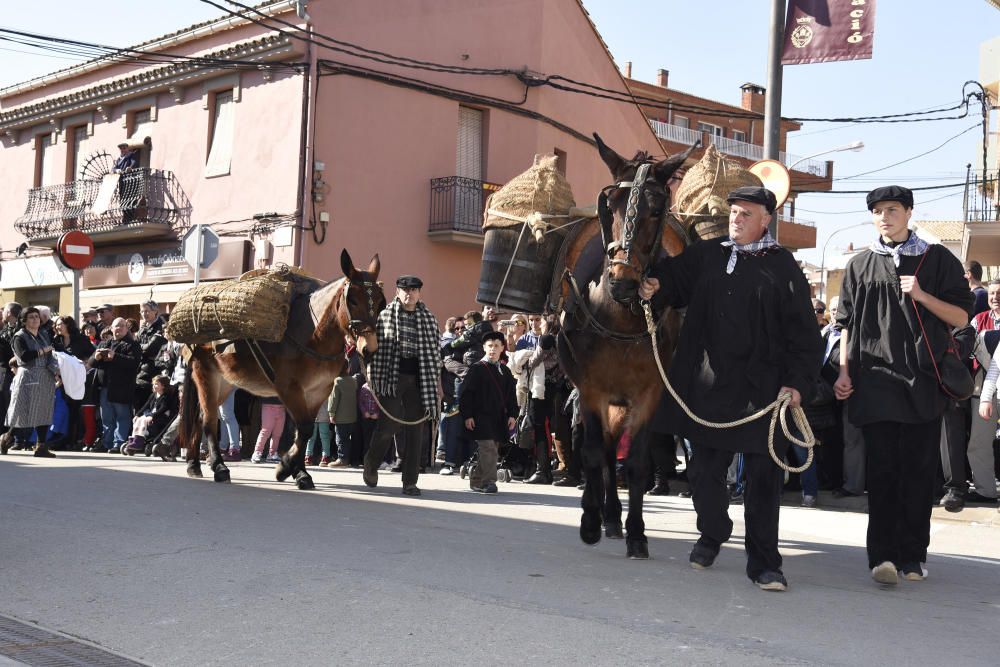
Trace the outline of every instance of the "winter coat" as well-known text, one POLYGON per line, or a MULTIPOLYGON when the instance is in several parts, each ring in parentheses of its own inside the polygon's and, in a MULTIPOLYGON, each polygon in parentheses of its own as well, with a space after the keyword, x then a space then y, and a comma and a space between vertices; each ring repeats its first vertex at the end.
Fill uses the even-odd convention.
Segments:
POLYGON ((141 349, 129 333, 123 339, 102 341, 88 361, 88 365, 97 370, 97 382, 100 387, 108 390, 108 401, 115 403, 123 403, 131 405, 134 399, 136 383, 135 382, 141 354, 141 349), (114 358, 109 360, 96 360, 96 353, 103 349, 111 349, 114 353, 114 358))
POLYGON ((356 381, 351 375, 336 377, 332 393, 328 402, 328 414, 332 417, 335 424, 352 424, 358 421, 357 396, 358 389, 356 381))
POLYGON ((55 392, 55 376, 57 368, 51 354, 40 354, 41 349, 50 345, 50 340, 45 333, 40 330, 38 336, 32 336, 25 328, 15 334, 11 341, 13 351, 18 363, 18 369, 13 381, 11 399, 6 417, 9 428, 31 428, 50 425, 52 421, 55 392))
POLYGON ((472 417, 475 421, 475 427, 470 434, 473 439, 505 442, 509 438, 508 419, 517 416, 518 410, 515 394, 515 382, 509 369, 501 364, 494 364, 484 361, 471 365, 463 384, 459 399, 459 405, 462 422, 472 417))

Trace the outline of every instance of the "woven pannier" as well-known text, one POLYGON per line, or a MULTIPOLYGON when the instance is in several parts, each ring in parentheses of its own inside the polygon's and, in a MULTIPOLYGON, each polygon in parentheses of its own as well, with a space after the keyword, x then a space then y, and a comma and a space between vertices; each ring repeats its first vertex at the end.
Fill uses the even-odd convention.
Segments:
POLYGON ((677 213, 675 216, 689 232, 693 229, 697 237, 704 240, 728 235, 728 217, 730 208, 726 200, 728 193, 740 187, 763 185, 758 177, 747 170, 737 161, 721 155, 715 145, 709 145, 700 161, 688 170, 678 187, 675 199, 677 213))
POLYGON ((197 344, 220 340, 251 339, 275 343, 281 340, 287 327, 293 284, 275 271, 251 271, 238 279, 216 282, 193 288, 182 294, 170 315, 166 333, 168 337, 181 343, 197 344))
POLYGON ((556 155, 536 155, 533 166, 511 180, 489 198, 484 216, 484 246, 480 280, 476 297, 477 302, 519 312, 540 313, 544 309, 552 278, 553 262, 565 238, 565 232, 560 228, 569 222, 570 209, 575 206, 572 190, 566 178, 558 169, 556 155), (532 230, 532 225, 523 221, 530 218, 545 222, 548 231, 539 243, 532 230))

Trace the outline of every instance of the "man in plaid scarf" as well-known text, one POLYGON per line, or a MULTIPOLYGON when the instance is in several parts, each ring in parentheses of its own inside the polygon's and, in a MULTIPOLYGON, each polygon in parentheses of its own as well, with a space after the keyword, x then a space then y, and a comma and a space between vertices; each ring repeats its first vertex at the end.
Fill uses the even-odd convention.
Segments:
POLYGON ((422 455, 427 443, 427 420, 434 420, 438 414, 441 397, 440 374, 441 363, 438 344, 439 331, 437 320, 420 300, 421 280, 415 276, 401 276, 396 280, 397 296, 379 315, 376 334, 378 346, 369 372, 370 387, 383 407, 364 462, 363 479, 370 488, 378 484, 378 469, 393 438, 398 432, 403 431, 406 444, 402 465, 403 495, 420 496, 417 482, 422 455), (398 420, 409 422, 421 420, 419 424, 401 424, 398 420))

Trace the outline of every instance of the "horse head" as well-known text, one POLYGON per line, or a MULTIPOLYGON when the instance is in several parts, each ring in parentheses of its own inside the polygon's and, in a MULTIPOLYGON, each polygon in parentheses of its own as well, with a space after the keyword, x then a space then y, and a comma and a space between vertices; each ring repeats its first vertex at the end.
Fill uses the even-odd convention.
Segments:
POLYGON ((632 160, 626 160, 605 144, 596 133, 594 135, 599 153, 614 178, 614 182, 601 191, 598 201, 598 212, 607 261, 606 284, 612 299, 623 304, 630 304, 636 301, 640 282, 648 273, 660 250, 664 228, 670 205, 670 196, 667 183, 672 174, 682 165, 695 146, 684 153, 673 155, 659 162, 652 160, 647 153, 639 151, 632 160))
POLYGON ((377 348, 376 325, 378 315, 386 306, 386 299, 378 276, 380 269, 380 261, 377 253, 372 259, 366 271, 361 271, 355 268, 348 251, 344 249, 341 255, 341 267, 346 279, 337 314, 342 329, 350 334, 356 341, 357 350, 361 355, 366 365, 370 363, 377 348))

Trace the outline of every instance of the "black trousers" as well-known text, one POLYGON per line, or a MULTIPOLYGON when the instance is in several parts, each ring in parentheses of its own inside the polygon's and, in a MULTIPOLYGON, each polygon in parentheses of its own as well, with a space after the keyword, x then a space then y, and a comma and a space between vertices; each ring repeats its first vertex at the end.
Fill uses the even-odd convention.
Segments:
POLYGON ((971 400, 955 401, 949 399, 941 421, 942 436, 941 441, 941 454, 943 466, 945 489, 956 489, 964 493, 968 491, 967 459, 969 438, 969 425, 971 421, 971 400))
POLYGON ((867 535, 867 547, 869 568, 888 560, 896 565, 925 562, 930 536, 930 519, 934 499, 935 479, 937 470, 942 418, 938 417, 930 421, 916 424, 906 424, 891 422, 877 422, 862 427, 867 453, 869 500, 869 521, 867 535))
MULTIPOLYGON (((406 487, 417 483, 424 449, 427 445, 426 424, 403 425, 382 413, 379 418, 368 449, 364 458, 364 467, 369 470, 377 470, 396 434, 404 430, 406 446, 402 458, 402 485, 406 487)), ((400 373, 397 381, 396 396, 379 396, 379 401, 395 417, 409 421, 417 420, 425 414, 419 387, 419 379, 417 375, 400 373)))
MULTIPOLYGON (((746 485, 744 494, 745 546, 747 557, 746 574, 753 580, 765 571, 781 571, 782 559, 778 551, 778 524, 783 472, 771 459, 769 454, 745 453, 744 458, 746 485)), ((701 535, 698 543, 716 550, 732 535, 733 523, 728 514, 729 494, 726 477, 734 453, 693 443, 688 472, 694 506, 697 514, 697 527, 701 535)))

